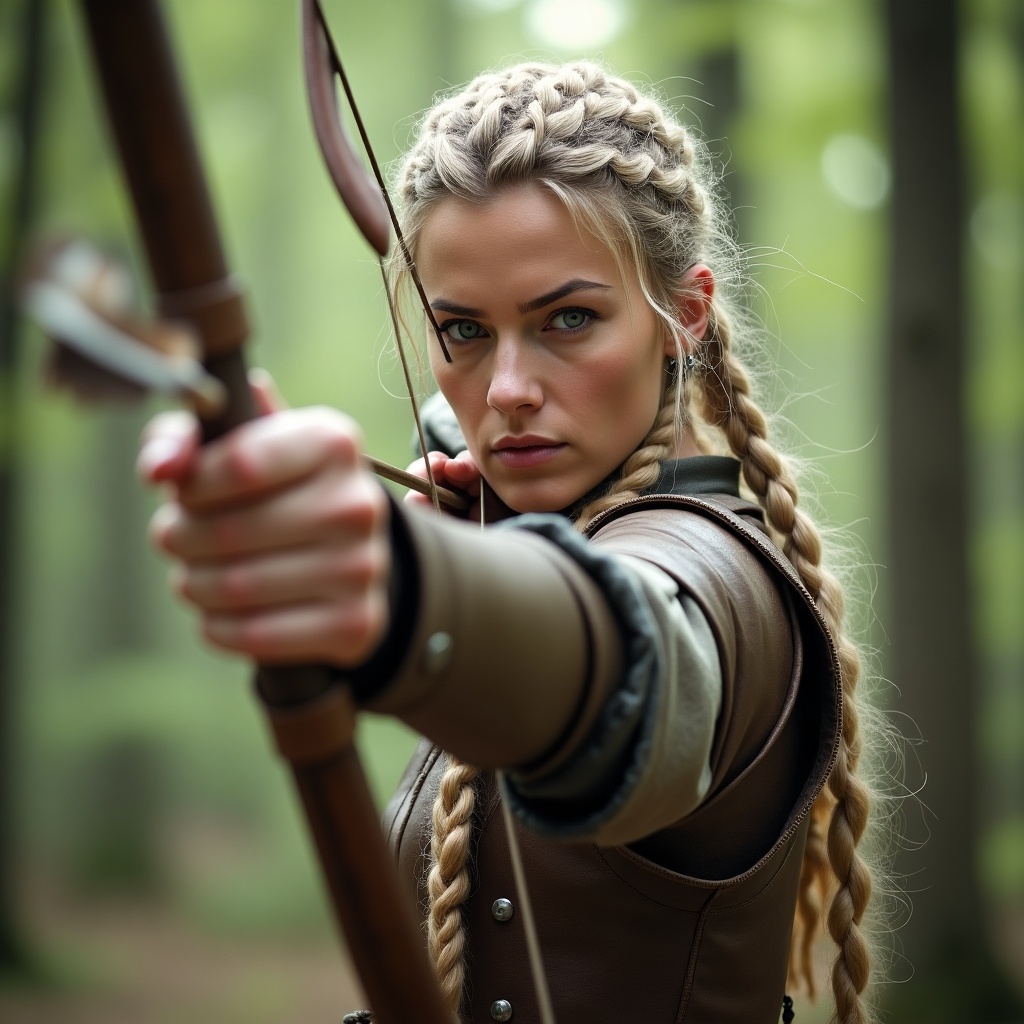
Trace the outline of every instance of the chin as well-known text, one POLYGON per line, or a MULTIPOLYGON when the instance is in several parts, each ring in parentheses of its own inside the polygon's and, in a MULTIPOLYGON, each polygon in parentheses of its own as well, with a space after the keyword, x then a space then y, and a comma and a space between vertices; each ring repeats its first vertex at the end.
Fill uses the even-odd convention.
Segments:
POLYGON ((495 487, 495 492, 504 504, 518 514, 533 512, 559 512, 574 503, 585 491, 578 493, 574 490, 563 486, 557 487, 541 484, 528 485, 521 484, 517 486, 495 487))

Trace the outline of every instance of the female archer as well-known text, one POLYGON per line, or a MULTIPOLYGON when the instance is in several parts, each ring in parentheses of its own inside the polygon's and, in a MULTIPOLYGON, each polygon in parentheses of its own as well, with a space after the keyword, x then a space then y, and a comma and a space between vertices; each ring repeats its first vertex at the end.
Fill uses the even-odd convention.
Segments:
POLYGON ((831 978, 838 1022, 864 1022, 870 955, 861 927, 872 879, 856 847, 868 821, 869 793, 859 777, 858 650, 843 633, 843 590, 823 565, 820 532, 799 505, 796 480, 772 444, 738 350, 754 338, 726 289, 740 262, 697 140, 655 102, 593 63, 527 64, 483 76, 430 111, 400 176, 405 232, 450 362, 431 341, 430 361, 443 402, 434 402, 429 461, 437 481, 491 501, 488 529, 391 501, 362 462, 358 425, 327 409, 277 411, 200 450, 194 423, 179 415, 155 420, 139 457, 144 478, 171 484, 173 495, 153 519, 155 542, 176 559, 176 588, 199 609, 209 641, 267 662, 327 661, 367 708, 397 715, 426 736, 385 816, 400 867, 425 906, 428 942, 449 1007, 465 1021, 538 1020, 499 802, 516 818, 555 1015, 560 1024, 631 1021, 735 1024, 778 1020, 787 984, 814 987, 810 947, 825 924, 838 949, 831 978))

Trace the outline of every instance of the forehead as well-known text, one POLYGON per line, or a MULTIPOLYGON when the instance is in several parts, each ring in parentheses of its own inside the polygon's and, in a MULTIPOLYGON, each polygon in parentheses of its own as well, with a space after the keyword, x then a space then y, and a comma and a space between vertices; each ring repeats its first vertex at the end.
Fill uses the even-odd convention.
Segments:
POLYGON ((611 285, 619 282, 619 268, 615 256, 605 244, 583 226, 578 226, 561 200, 535 183, 506 190, 484 204, 453 197, 440 201, 424 220, 417 248, 417 265, 427 290, 443 286, 485 284, 490 287, 516 283, 526 288, 533 283, 550 285, 552 276, 588 276, 611 285))

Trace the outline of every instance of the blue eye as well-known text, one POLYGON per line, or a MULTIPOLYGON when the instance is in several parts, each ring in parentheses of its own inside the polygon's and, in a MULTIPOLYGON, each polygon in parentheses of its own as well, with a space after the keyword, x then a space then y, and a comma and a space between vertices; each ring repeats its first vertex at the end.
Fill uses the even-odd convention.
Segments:
POLYGON ((440 326, 441 331, 449 337, 453 342, 463 342, 475 340, 487 336, 487 333, 481 325, 472 320, 449 320, 440 326))

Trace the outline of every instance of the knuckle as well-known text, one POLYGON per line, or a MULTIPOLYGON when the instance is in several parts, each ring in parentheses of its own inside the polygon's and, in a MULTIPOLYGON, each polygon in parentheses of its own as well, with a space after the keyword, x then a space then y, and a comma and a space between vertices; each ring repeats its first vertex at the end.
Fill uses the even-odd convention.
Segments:
POLYGON ((386 575, 389 562, 388 554, 377 544, 362 544, 339 560, 336 569, 336 579, 346 587, 366 591, 381 582, 386 575))
POLYGON ((244 652, 255 658, 263 658, 272 656, 275 650, 271 616, 258 614, 229 616, 233 638, 232 649, 244 652))
POLYGON ((389 513, 388 500, 383 490, 369 474, 360 471, 347 478, 341 486, 334 487, 323 503, 322 514, 328 526, 340 527, 361 537, 367 536, 381 529, 389 513))
POLYGON ((245 566, 237 565, 225 567, 214 576, 215 584, 213 588, 212 599, 217 601, 223 607, 236 609, 247 606, 251 600, 253 591, 251 575, 245 566))
POLYGON ((333 488, 319 505, 317 512, 318 518, 330 529, 345 529, 349 527, 352 511, 351 503, 348 499, 344 488, 333 488))
POLYGON ((261 480, 260 464, 255 452, 239 438, 233 443, 228 443, 224 450, 224 472, 230 482, 243 488, 257 487, 261 480))
POLYGON ((208 523, 210 543, 214 553, 222 555, 229 554, 239 549, 243 536, 239 515, 226 513, 211 517, 208 523))
POLYGON ((355 420, 339 411, 323 407, 316 407, 308 411, 315 435, 330 460, 346 468, 356 465, 363 442, 362 432, 355 420))
POLYGON ((334 616, 334 632, 338 639, 339 652, 342 660, 351 664, 357 664, 365 660, 372 654, 383 635, 387 619, 386 603, 375 596, 369 596, 340 609, 334 616))
POLYGON ((390 504, 384 489, 368 474, 362 474, 362 497, 369 520, 368 526, 375 531, 383 529, 387 525, 390 515, 390 504))

